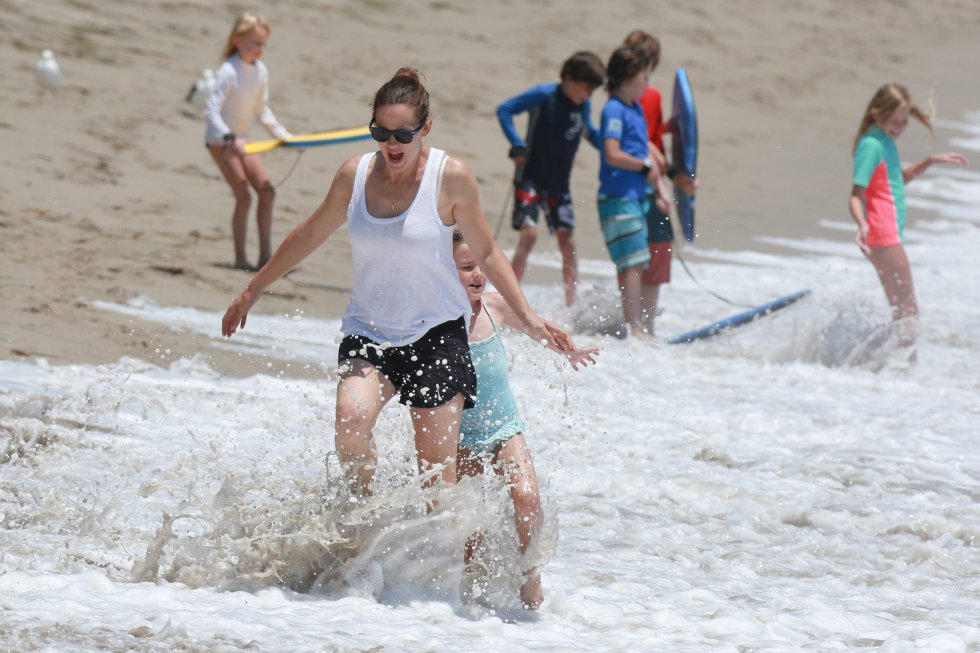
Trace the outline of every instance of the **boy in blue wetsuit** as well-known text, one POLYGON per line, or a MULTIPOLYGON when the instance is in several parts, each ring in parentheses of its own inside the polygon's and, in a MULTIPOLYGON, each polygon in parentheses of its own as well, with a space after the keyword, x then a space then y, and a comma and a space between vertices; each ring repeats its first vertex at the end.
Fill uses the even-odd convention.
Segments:
POLYGON ((498 120, 511 146, 509 154, 516 167, 512 227, 521 233, 511 265, 518 280, 522 279, 530 253, 536 242, 539 210, 544 209, 549 230, 556 235, 562 258, 566 305, 574 304, 577 275, 577 265, 574 241, 574 212, 569 188, 572 165, 583 131, 595 148, 600 146, 598 132, 591 120, 590 96, 605 80, 605 67, 594 53, 582 51, 567 59, 562 66, 560 83, 539 84, 497 106, 498 120), (514 125, 513 115, 528 111, 529 117, 526 140, 521 138, 514 125))
MULTIPOLYGON (((496 292, 484 293, 485 279, 468 246, 457 231, 453 239, 453 252, 458 274, 471 305, 472 316, 468 329, 468 341, 477 381, 477 394, 474 407, 462 411, 457 462, 459 476, 474 476, 483 472, 486 463, 490 463, 496 474, 506 477, 514 507, 515 521, 521 553, 529 567, 523 570, 524 578, 519 593, 522 604, 528 609, 537 609, 544 597, 539 574, 528 554, 543 521, 542 511, 535 470, 529 449, 523 434, 526 428, 521 416, 509 382, 507 355, 498 329, 505 327, 521 331, 524 327, 517 315, 496 292)), ((595 364, 599 349, 593 346, 573 347, 569 351, 560 352, 568 358, 574 369, 595 364)), ((482 536, 477 532, 467 544, 465 558, 468 565, 482 542, 482 536)))

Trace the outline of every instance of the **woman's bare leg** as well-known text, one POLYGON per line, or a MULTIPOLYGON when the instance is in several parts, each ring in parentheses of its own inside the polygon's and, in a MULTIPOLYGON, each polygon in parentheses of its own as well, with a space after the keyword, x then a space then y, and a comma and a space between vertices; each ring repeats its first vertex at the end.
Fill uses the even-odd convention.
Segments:
POLYGON ((433 408, 423 408, 411 407, 410 412, 414 428, 418 470, 423 477, 423 487, 429 487, 440 480, 452 484, 457 483, 456 460, 459 437, 460 420, 464 401, 463 394, 458 394, 446 404, 433 408), (432 474, 430 470, 436 465, 443 465, 441 474, 432 474))
MULTIPOLYGON (((482 457, 477 453, 465 447, 459 447, 457 455, 457 478, 474 477, 483 473, 484 467, 482 457)), ((483 541, 483 536, 480 531, 476 531, 466 541, 464 552, 464 564, 470 564, 483 541)))
POLYGON ((352 359, 347 362, 337 387, 335 430, 335 448, 348 480, 348 486, 353 494, 363 496, 371 493, 371 485, 377 463, 377 452, 373 435, 373 428, 382 409, 394 394, 395 390, 391 383, 372 364, 360 359, 352 359))

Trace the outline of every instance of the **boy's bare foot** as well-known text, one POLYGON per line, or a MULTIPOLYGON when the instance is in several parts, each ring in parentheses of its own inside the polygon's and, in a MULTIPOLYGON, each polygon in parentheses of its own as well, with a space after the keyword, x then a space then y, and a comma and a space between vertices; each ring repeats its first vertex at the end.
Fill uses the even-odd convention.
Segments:
POLYGON ((631 326, 630 329, 630 336, 640 340, 652 340, 653 336, 644 328, 640 326, 631 326))
POLYGON ((520 598, 524 608, 530 610, 537 610, 543 602, 543 589, 540 575, 536 569, 532 569, 524 572, 525 581, 520 589, 520 598))

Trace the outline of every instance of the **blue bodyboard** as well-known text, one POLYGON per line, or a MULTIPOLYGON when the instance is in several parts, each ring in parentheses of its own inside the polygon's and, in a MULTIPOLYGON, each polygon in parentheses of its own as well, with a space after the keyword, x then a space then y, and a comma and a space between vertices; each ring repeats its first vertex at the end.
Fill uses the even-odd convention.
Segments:
POLYGON ((669 344, 689 343, 695 340, 711 337, 726 329, 742 325, 787 306, 810 294, 811 290, 805 289, 781 297, 767 303, 721 320, 704 327, 683 333, 668 340, 669 344))
MULTIPOLYGON (((682 68, 678 68, 675 75, 672 105, 671 141, 672 149, 672 163, 681 174, 696 175, 698 146, 697 118, 693 95, 686 71, 682 68)), ((694 195, 685 195, 675 184, 675 200, 679 219, 681 223, 685 239, 689 242, 695 239, 694 217, 695 199, 694 195)))

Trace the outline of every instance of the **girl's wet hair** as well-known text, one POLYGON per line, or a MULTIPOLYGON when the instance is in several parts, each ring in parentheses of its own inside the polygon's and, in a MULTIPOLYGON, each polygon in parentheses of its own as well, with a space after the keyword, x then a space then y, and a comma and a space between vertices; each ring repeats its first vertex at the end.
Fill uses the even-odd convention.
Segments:
POLYGON ((237 41, 254 30, 259 29, 265 31, 266 35, 271 35, 271 27, 264 17, 256 13, 246 11, 237 18, 228 37, 226 45, 223 51, 222 59, 226 59, 237 52, 237 41))
POLYGON ((375 96, 372 106, 372 122, 374 121, 378 109, 385 106, 405 104, 413 108, 420 123, 426 120, 429 115, 429 94, 421 82, 422 75, 417 69, 404 67, 397 71, 391 79, 379 88, 375 96))
POLYGON ((460 230, 457 228, 453 230, 452 239, 454 249, 458 245, 466 243, 460 230))
POLYGON ((646 48, 638 45, 622 45, 614 51, 609 60, 607 67, 607 88, 610 93, 615 93, 618 88, 628 80, 641 73, 647 72, 652 64, 646 48))
POLYGON ((856 151, 858 143, 863 135, 871 125, 888 119, 898 108, 909 107, 911 115, 927 127, 934 138, 930 115, 925 113, 912 101, 910 93, 905 86, 895 83, 887 83, 880 87, 875 93, 869 103, 861 122, 853 143, 852 153, 856 151))

